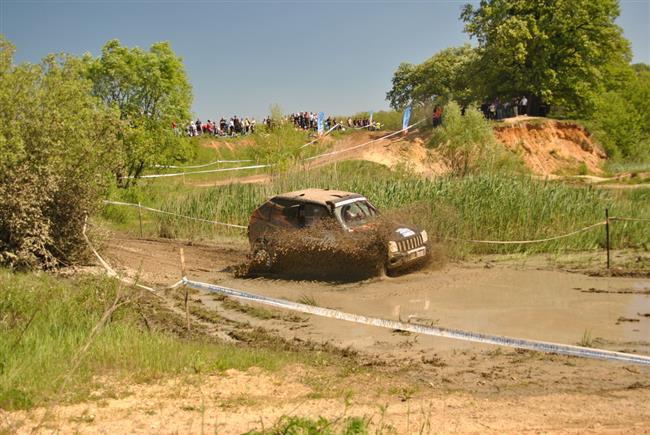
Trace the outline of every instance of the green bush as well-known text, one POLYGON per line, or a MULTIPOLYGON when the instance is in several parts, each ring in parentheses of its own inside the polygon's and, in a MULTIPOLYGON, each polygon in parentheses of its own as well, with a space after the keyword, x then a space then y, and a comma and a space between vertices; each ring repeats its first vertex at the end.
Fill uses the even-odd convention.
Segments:
POLYGON ((496 141, 492 127, 479 110, 473 106, 469 106, 462 116, 460 106, 452 101, 445 106, 443 114, 443 121, 441 126, 434 129, 430 144, 438 150, 446 163, 451 169, 454 175, 463 176, 480 169, 487 170, 494 169, 502 166, 512 159, 496 141))
POLYGON ((640 148, 641 134, 641 119, 634 107, 624 96, 617 92, 612 91, 602 95, 597 102, 591 122, 591 127, 598 140, 604 147, 608 155, 613 159, 627 158, 636 159, 640 157, 643 152, 640 148))
POLYGON ((90 95, 91 83, 82 77, 86 66, 77 58, 48 56, 40 65, 25 64, 16 66, 12 63, 13 45, 0 37, 0 108, 0 196, 4 204, 0 208, 0 264, 21 268, 46 268, 80 259, 85 254, 81 231, 86 213, 92 214, 97 208, 99 199, 110 181, 106 174, 111 168, 118 147, 117 130, 120 121, 115 112, 102 106, 100 101, 90 95))

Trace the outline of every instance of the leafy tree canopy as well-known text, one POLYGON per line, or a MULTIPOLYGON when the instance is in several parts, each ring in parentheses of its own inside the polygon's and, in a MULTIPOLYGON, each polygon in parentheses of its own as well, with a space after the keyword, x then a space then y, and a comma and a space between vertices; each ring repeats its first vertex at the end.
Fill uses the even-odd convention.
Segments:
POLYGON ((393 87, 387 94, 387 99, 392 107, 398 110, 402 109, 412 102, 425 103, 437 97, 446 100, 454 99, 466 105, 472 98, 470 66, 477 60, 477 52, 468 43, 460 47, 450 47, 439 52, 424 62, 418 65, 403 62, 397 69, 392 79, 393 87))
POLYGON ((172 123, 183 124, 190 120, 190 108, 192 100, 192 91, 182 61, 173 51, 169 43, 161 42, 153 44, 148 51, 137 48, 123 47, 118 40, 111 40, 103 47, 101 57, 94 59, 87 56, 85 60, 88 66, 88 76, 93 82, 92 92, 102 100, 106 105, 117 109, 122 120, 126 121, 126 127, 121 134, 124 142, 121 168, 117 171, 118 175, 139 176, 148 165, 183 158, 188 149, 185 139, 173 135, 172 123))
POLYGON ((533 105, 541 99, 551 104, 561 106, 571 111, 590 111, 596 97, 603 89, 605 68, 610 65, 628 64, 630 59, 629 42, 623 37, 621 28, 614 23, 620 12, 618 0, 482 0, 477 8, 469 3, 462 9, 461 18, 465 23, 465 31, 471 36, 477 38, 479 45, 479 58, 476 71, 481 72, 476 77, 481 93, 487 97, 528 94, 533 105))

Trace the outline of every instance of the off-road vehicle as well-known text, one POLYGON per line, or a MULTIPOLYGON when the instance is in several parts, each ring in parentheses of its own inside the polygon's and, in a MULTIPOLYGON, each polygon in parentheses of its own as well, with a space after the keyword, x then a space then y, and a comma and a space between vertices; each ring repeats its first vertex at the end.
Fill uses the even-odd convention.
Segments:
MULTIPOLYGON (((428 239, 426 231, 411 225, 403 225, 379 219, 379 211, 362 195, 355 193, 325 189, 307 189, 278 195, 270 199, 253 211, 248 227, 248 235, 254 263, 264 272, 272 271, 286 250, 278 249, 280 243, 296 244, 295 240, 310 239, 312 248, 320 252, 330 252, 324 246, 341 245, 344 240, 347 247, 354 245, 358 239, 360 244, 366 234, 376 232, 381 225, 380 266, 388 273, 424 262, 429 254, 427 245, 428 239)), ((328 258, 322 258, 323 264, 327 264, 328 258)))

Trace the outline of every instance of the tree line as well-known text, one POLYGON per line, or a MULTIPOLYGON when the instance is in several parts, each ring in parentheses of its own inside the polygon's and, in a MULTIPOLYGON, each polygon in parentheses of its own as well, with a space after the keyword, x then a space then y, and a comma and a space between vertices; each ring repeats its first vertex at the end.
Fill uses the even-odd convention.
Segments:
POLYGON ((403 63, 393 72, 392 87, 386 97, 392 107, 399 110, 409 104, 444 103, 453 99, 463 106, 501 99, 506 101, 521 96, 527 96, 530 114, 537 114, 542 105, 551 108, 551 116, 585 120, 601 141, 610 156, 634 160, 648 159, 650 151, 650 66, 643 64, 632 65, 630 44, 615 21, 620 13, 619 1, 614 0, 483 0, 476 6, 468 4, 461 9, 460 18, 465 25, 464 30, 477 44, 445 48, 420 64, 403 63))
POLYGON ((192 94, 182 61, 167 42, 153 44, 149 50, 123 47, 118 40, 108 41, 97 58, 91 56, 49 55, 38 64, 14 64, 15 47, 0 34, 0 194, 3 204, 0 208, 0 264, 21 268, 47 268, 77 261, 85 252, 81 232, 85 217, 96 210, 110 186, 125 186, 150 164, 183 158, 192 151, 187 139, 173 135, 172 122, 189 121, 192 94))

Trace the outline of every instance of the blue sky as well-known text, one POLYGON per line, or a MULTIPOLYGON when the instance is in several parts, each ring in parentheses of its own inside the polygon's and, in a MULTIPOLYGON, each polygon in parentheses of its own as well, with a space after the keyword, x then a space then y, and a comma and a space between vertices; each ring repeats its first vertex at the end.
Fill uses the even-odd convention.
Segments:
MULTIPOLYGON (((0 0, 0 31, 17 46, 16 62, 37 62, 47 53, 64 52, 80 55, 87 52, 97 55, 107 40, 116 38, 126 45, 147 48, 155 41, 167 40, 183 59, 194 90, 193 111, 203 119, 234 115, 251 115, 260 118, 268 113, 269 104, 278 104, 286 111, 312 110, 335 114, 345 114, 368 110, 380 110, 388 107, 385 98, 393 72, 401 61, 420 63, 442 48, 468 41, 458 17, 463 1, 409 0, 367 1, 229 0, 166 1, 90 0, 0 0)), ((650 63, 650 0, 621 2, 622 14, 618 21, 632 45, 635 62, 650 63)))

